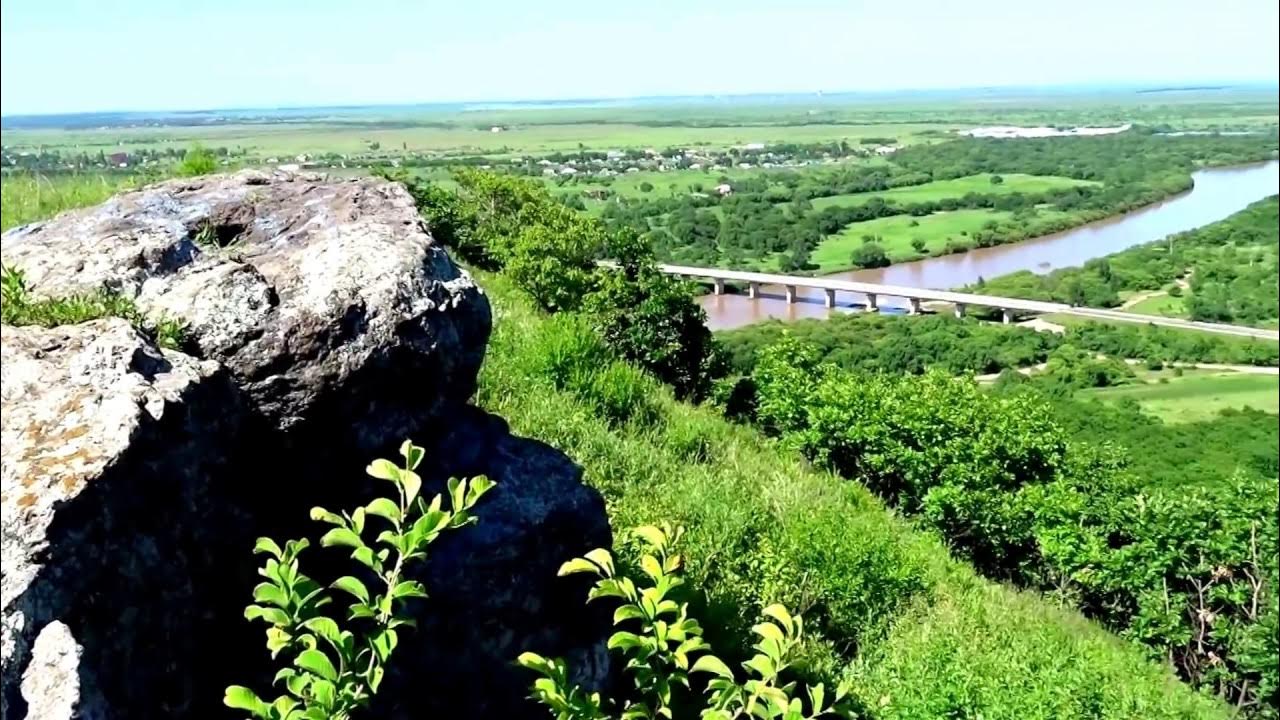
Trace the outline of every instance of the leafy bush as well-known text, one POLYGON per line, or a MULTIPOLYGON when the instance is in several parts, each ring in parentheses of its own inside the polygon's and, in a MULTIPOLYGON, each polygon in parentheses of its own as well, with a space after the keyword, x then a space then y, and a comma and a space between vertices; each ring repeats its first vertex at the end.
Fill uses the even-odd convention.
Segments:
POLYGON ((880 244, 873 242, 865 242, 853 250, 850 259, 852 265, 859 268, 874 268, 888 266, 890 262, 885 250, 880 244))
POLYGON ((408 567, 426 560, 428 547, 445 531, 461 528, 476 521, 470 511, 493 484, 485 477, 448 481, 450 509, 445 510, 440 494, 428 502, 420 494, 422 481, 415 471, 424 455, 423 449, 406 441, 401 447, 402 467, 381 458, 367 466, 369 476, 392 483, 396 492, 390 497, 380 497, 342 516, 318 507, 311 510, 313 520, 334 526, 319 539, 322 547, 351 548, 351 558, 362 566, 361 573, 376 579, 373 586, 352 575, 343 576, 324 587, 300 570, 300 554, 310 546, 306 539, 287 541, 283 548, 270 538, 259 538, 254 551, 269 556, 259 573, 265 580, 254 588, 254 603, 245 610, 245 618, 267 623, 266 645, 273 659, 286 661, 274 678, 287 691, 269 702, 244 686, 228 686, 223 704, 263 720, 347 720, 357 710, 367 707, 377 692, 402 628, 413 624, 412 615, 404 607, 407 600, 426 597, 426 588, 417 581, 404 579, 408 567), (328 588, 351 596, 344 626, 321 610, 333 602, 328 588), (385 527, 371 546, 363 539, 371 517, 385 527))
POLYGON ((218 163, 215 154, 196 142, 186 153, 174 170, 177 175, 185 177, 191 177, 209 174, 215 172, 218 168, 218 163))
POLYGON ((534 696, 559 720, 592 720, 673 717, 674 709, 692 701, 676 694, 689 689, 692 673, 709 674, 701 717, 714 720, 748 717, 764 720, 809 720, 822 717, 854 717, 843 685, 829 698, 821 682, 805 689, 803 696, 796 692, 796 682, 783 680, 803 636, 803 622, 777 603, 763 609, 764 620, 751 629, 758 636, 753 657, 742 664, 748 679, 739 681, 730 667, 712 653, 699 623, 689 616, 689 604, 678 600, 684 581, 681 576, 682 558, 672 551, 682 531, 643 526, 632 531, 644 546, 638 562, 643 576, 630 577, 617 571, 612 554, 600 548, 562 565, 559 574, 589 573, 598 576, 587 600, 617 599, 613 622, 619 629, 609 639, 608 648, 627 658, 625 667, 635 686, 626 698, 605 698, 569 683, 566 663, 525 651, 517 661, 542 676, 533 684, 534 696))
POLYGON ((34 325, 45 327, 74 324, 107 317, 117 317, 126 320, 137 330, 163 347, 174 349, 181 347, 187 327, 179 321, 161 316, 153 320, 146 319, 131 299, 104 289, 93 293, 57 298, 38 299, 31 297, 22 271, 12 267, 0 268, 0 315, 4 324, 17 326, 34 325))
MULTIPOLYGON (((759 424, 817 461, 863 483, 940 533, 986 573, 1054 591, 1078 603, 1084 611, 1152 647, 1155 655, 1169 660, 1187 680, 1267 717, 1275 713, 1276 645, 1264 640, 1277 606, 1275 474, 1247 474, 1227 483, 1166 490, 1146 490, 1126 471, 1124 457, 1108 446, 1073 445, 1054 419, 1053 408, 1033 392, 984 393, 973 382, 932 372, 920 377, 860 374, 818 363, 818 352, 786 337, 761 353, 755 373, 759 424)), ((1068 370, 1062 382, 1077 383, 1078 370, 1068 370)), ((1066 347, 1073 359, 1095 360, 1066 347)))

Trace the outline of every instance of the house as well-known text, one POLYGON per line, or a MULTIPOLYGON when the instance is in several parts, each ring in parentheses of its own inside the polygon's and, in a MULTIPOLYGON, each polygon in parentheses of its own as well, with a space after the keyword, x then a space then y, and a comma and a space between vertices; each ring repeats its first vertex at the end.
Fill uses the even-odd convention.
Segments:
POLYGON ((127 165, 129 158, 128 154, 124 152, 110 154, 108 157, 110 164, 123 167, 127 165))
POLYGON ((606 152, 606 158, 609 160, 617 160, 621 159, 625 157, 625 152, 618 150, 610 150, 606 152))
POLYGON ((559 174, 564 175, 574 175, 579 171, 575 168, 566 166, 559 169, 559 174))
POLYGON ((764 143, 755 142, 757 143, 749 143, 743 146, 743 150, 753 151, 757 151, 762 150, 766 147, 764 143))
POLYGON ((490 127, 490 133, 499 133, 504 131, 504 128, 501 126, 495 126, 490 127))
POLYGON ((897 148, 896 146, 883 145, 875 147, 875 151, 878 155, 882 155, 882 156, 891 154, 895 152, 897 148))
POLYGON ((728 195, 732 193, 732 188, 730 184, 726 183, 723 183, 716 186, 715 190, 719 195, 724 196, 728 195))

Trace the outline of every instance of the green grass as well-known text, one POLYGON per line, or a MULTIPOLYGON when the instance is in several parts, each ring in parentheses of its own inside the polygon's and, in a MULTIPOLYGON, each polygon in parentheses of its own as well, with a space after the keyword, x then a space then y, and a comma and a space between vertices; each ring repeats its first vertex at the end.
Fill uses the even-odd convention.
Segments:
MULTIPOLYGON (((900 262, 919 257, 911 245, 912 238, 920 237, 926 241, 925 254, 939 254, 950 239, 959 242, 972 242, 966 236, 980 229, 989 222, 1006 220, 1012 216, 1010 212, 985 209, 963 209, 920 217, 901 215, 850 224, 838 233, 824 238, 812 255, 812 262, 818 264, 821 272, 835 272, 850 267, 850 256, 854 249, 863 243, 863 235, 881 236, 883 246, 891 261, 900 262)), ((1040 210, 1037 217, 1050 221, 1063 218, 1068 213, 1040 210)))
POLYGON ((130 176, 107 175, 64 175, 50 176, 23 174, 5 175, 0 186, 0 231, 47 218, 66 210, 100 203, 119 191, 135 187, 138 181, 130 176))
POLYGON ((1026 194, 1082 185, 1097 185, 1097 183, 1056 176, 1042 176, 1022 174, 1002 174, 1003 182, 995 185, 990 182, 991 174, 979 174, 948 180, 940 180, 919 185, 895 188, 880 192, 858 193, 819 198, 812 201, 815 210, 836 206, 855 206, 877 197, 903 204, 936 201, 948 198, 959 198, 969 193, 1004 195, 1020 192, 1026 194))
POLYGON ((1140 314, 1176 318, 1184 318, 1188 317, 1185 307, 1185 297, 1175 297, 1165 294, 1147 298, 1127 308, 1126 311, 1140 314))
POLYGON ((983 717, 989 720, 1079 717, 1225 718, 1226 709, 1174 680, 1165 667, 1146 661, 1143 650, 1033 593, 1017 591, 979 578, 970 567, 951 558, 941 542, 888 511, 864 487, 817 470, 753 430, 727 422, 713 410, 675 402, 667 390, 629 366, 609 361, 594 343, 577 335, 581 324, 562 317, 547 319, 501 277, 476 273, 495 307, 495 327, 479 382, 476 404, 508 420, 513 432, 535 438, 562 450, 584 469, 584 480, 602 493, 615 530, 664 520, 687 527, 683 546, 696 612, 722 656, 740 655, 750 642, 749 623, 763 604, 780 601, 805 614, 807 633, 800 672, 812 679, 849 679, 854 695, 880 718, 983 717))
POLYGON ((1270 413, 1280 413, 1280 376, 1229 372, 1188 372, 1181 377, 1164 374, 1138 384, 1082 391, 1081 395, 1107 401, 1134 400, 1145 412, 1168 422, 1191 422, 1211 419, 1225 409, 1251 408, 1270 413))

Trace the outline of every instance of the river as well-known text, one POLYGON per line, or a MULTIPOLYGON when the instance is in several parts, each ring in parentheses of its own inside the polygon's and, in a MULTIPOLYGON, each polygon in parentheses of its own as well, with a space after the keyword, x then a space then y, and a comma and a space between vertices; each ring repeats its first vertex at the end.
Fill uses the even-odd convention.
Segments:
MULTIPOLYGON (((1081 265, 1088 260, 1218 221, 1265 197, 1280 192, 1280 163, 1272 161, 1253 165, 1207 169, 1193 173, 1194 187, 1189 191, 1132 212, 1065 231, 1020 242, 874 269, 839 273, 829 277, 867 282, 937 289, 951 289, 1021 270, 1045 273, 1057 268, 1081 265)), ((752 300, 743 295, 704 295, 699 301, 708 314, 708 326, 714 330, 734 328, 772 318, 788 320, 827 317, 834 312, 851 312, 861 308, 862 298, 852 295, 841 295, 835 309, 824 308, 822 291, 800 289, 797 303, 787 304, 780 286, 765 286, 760 299, 752 300)), ((901 300, 884 297, 880 302, 881 309, 901 311, 901 300)))

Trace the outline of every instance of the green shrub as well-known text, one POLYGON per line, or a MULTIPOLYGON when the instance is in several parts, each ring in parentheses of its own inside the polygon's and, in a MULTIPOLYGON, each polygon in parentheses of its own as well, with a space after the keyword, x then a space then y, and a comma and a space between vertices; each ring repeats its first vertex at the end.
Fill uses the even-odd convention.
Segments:
POLYGON ((427 559, 427 549, 443 531, 460 528, 476 521, 470 511, 493 485, 484 477, 448 483, 450 510, 443 509, 443 497, 437 494, 429 503, 420 494, 421 480, 415 471, 424 455, 423 449, 406 441, 401 448, 403 466, 377 459, 366 470, 371 477, 391 482, 396 491, 342 516, 318 507, 311 510, 311 519, 334 526, 319 539, 322 547, 351 548, 351 558, 378 580, 373 587, 352 575, 343 576, 324 587, 300 570, 300 554, 310 546, 306 539, 287 541, 283 548, 270 538, 259 538, 254 552, 269 556, 259 573, 265 580, 254 588, 254 603, 245 610, 245 618, 266 623, 266 649, 283 665, 273 680, 287 691, 269 702, 244 686, 228 686, 223 704, 264 720, 346 720, 370 703, 378 690, 402 628, 413 626, 413 616, 404 608, 407 600, 426 597, 426 589, 420 582, 403 579, 408 568, 427 559), (333 602, 328 590, 339 590, 352 597, 343 624, 321 611, 333 602), (371 546, 363 539, 373 517, 384 528, 371 546))
POLYGON ((763 720, 811 720, 822 717, 853 717, 845 685, 828 697, 821 682, 798 694, 796 682, 784 679, 803 637, 803 622, 777 603, 763 609, 764 618, 751 629, 758 638, 753 657, 742 663, 747 679, 739 681, 728 664, 712 654, 699 623, 689 615, 689 604, 680 600, 682 558, 672 551, 682 531, 645 526, 632 531, 643 546, 638 563, 642 573, 634 577, 618 572, 611 552, 600 548, 562 565, 559 575, 589 573, 598 577, 587 600, 612 599, 617 603, 613 622, 618 629, 609 640, 608 647, 626 659, 625 668, 634 686, 624 697, 606 698, 571 684, 565 662, 525 651, 517 661, 542 676, 533 683, 534 697, 559 720, 639 720, 643 718, 673 717, 676 708, 702 705, 700 716, 709 720, 732 720, 747 717, 763 720), (686 697, 692 676, 701 672, 709 677, 702 702, 686 697))
POLYGON ((635 422, 644 425, 652 424, 658 413, 651 399, 658 389, 654 380, 636 369, 622 362, 614 361, 600 369, 583 376, 576 377, 571 388, 583 399, 593 404, 601 416, 615 423, 635 422))
MULTIPOLYGON (((917 377, 860 374, 817 363, 817 351, 785 336, 781 342, 761 352, 756 369, 758 422, 815 460, 861 482, 941 534, 986 573, 1054 591, 1171 662, 1186 679, 1266 718, 1275 712, 1275 674, 1263 669, 1280 661, 1280 655, 1261 638, 1277 607, 1276 476, 1251 474, 1229 483, 1147 491, 1125 470, 1125 458, 1111 447, 1071 444, 1042 396, 1024 391, 996 394, 983 393, 973 381, 932 373, 917 377)), ((1097 360, 1066 345, 1055 356, 1045 374, 1061 374, 1074 386, 1092 383, 1097 360), (1072 379, 1084 372, 1087 383, 1072 379)))
POLYGON ((175 167, 175 174, 185 177, 191 177, 209 174, 215 172, 218 168, 218 162, 215 155, 198 143, 192 145, 185 154, 182 161, 175 167))

